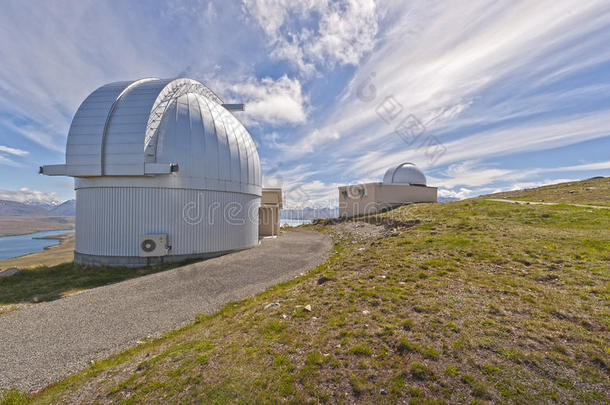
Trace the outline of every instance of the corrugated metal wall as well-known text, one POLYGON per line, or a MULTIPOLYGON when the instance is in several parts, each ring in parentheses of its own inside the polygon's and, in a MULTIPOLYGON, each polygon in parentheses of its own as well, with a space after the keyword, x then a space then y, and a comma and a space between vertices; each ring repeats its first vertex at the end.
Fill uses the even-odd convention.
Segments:
POLYGON ((260 197, 251 194, 187 189, 102 187, 76 189, 76 251, 84 254, 106 256, 139 256, 139 239, 141 235, 160 233, 168 234, 169 243, 172 247, 170 255, 194 254, 232 250, 255 246, 258 242, 258 209, 260 205, 260 197))

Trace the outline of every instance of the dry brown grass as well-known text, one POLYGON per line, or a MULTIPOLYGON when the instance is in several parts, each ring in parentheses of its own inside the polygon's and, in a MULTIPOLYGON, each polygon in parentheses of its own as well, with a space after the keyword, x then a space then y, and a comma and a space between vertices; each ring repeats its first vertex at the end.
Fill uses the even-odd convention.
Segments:
POLYGON ((74 217, 63 217, 59 216, 43 217, 8 216, 7 216, 0 216, 0 236, 17 235, 33 233, 42 231, 61 230, 71 229, 74 228, 74 217))

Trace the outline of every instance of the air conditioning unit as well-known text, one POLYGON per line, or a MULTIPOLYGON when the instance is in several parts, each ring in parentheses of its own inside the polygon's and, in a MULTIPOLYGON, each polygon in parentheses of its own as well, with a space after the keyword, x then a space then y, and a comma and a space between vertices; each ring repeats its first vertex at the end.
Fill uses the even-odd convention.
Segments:
POLYGON ((164 256, 169 253, 169 249, 167 241, 167 234, 155 234, 151 235, 146 235, 140 236, 139 251, 139 257, 147 257, 164 256))

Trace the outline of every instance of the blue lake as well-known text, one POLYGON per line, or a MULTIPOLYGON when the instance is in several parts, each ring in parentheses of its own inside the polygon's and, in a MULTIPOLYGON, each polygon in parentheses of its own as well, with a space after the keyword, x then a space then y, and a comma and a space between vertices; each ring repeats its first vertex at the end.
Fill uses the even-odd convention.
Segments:
POLYGON ((34 239, 34 238, 63 233, 75 232, 72 230, 55 230, 53 231, 46 231, 23 235, 11 236, 6 236, 0 237, 0 260, 2 260, 27 254, 42 251, 46 247, 58 244, 60 241, 56 239, 34 239))

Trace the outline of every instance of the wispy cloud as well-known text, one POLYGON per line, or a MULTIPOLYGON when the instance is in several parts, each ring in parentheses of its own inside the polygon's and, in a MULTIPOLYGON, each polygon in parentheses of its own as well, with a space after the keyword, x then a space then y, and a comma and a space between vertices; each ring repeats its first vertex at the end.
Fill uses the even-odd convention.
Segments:
POLYGON ((512 169, 490 166, 488 161, 504 156, 564 147, 610 136, 610 111, 606 98, 608 86, 598 74, 583 75, 610 62, 610 50, 606 45, 610 31, 610 8, 600 0, 584 4, 572 0, 539 2, 513 1, 490 2, 481 0, 453 6, 440 1, 403 3, 393 2, 388 7, 388 25, 376 40, 377 44, 331 110, 317 123, 308 125, 295 138, 276 143, 283 161, 292 156, 318 167, 321 178, 331 178, 339 173, 350 179, 378 178, 390 166, 403 161, 414 161, 427 171, 463 167, 464 162, 478 161, 486 163, 458 176, 445 178, 448 188, 464 187, 474 193, 510 174, 515 181, 528 175, 512 169), (427 158, 425 149, 404 142, 395 132, 397 125, 411 114, 425 125, 425 136, 434 136, 445 148, 445 153, 433 161, 427 158), (386 123, 379 113, 380 107, 389 96, 399 105, 397 118, 386 123), (316 156, 325 156, 323 167, 316 156))
POLYGON ((16 148, 7 147, 7 146, 0 145, 0 152, 2 152, 13 155, 18 156, 25 156, 29 154, 29 152, 27 151, 16 148))
MULTIPOLYGON (((610 24, 610 15, 603 2, 589 2, 585 5, 573 1, 553 2, 501 2, 473 1, 465 5, 453 6, 436 2, 414 3, 401 9, 394 26, 379 39, 379 45, 365 64, 360 67, 341 101, 327 118, 328 125, 316 129, 323 133, 339 133, 341 151, 358 153, 379 144, 382 140, 390 138, 395 123, 389 125, 379 119, 376 107, 388 96, 393 96, 400 104, 404 115, 413 114, 424 122, 438 111, 454 111, 453 120, 466 113, 486 114, 487 109, 495 104, 498 96, 513 98, 511 105, 502 115, 480 120, 487 124, 502 120, 519 108, 521 102, 529 98, 528 92, 573 73, 610 60, 610 52, 604 44, 605 38, 592 34, 610 24), (369 80, 374 87, 375 99, 365 103, 357 97, 358 89, 369 80), (594 58, 580 58, 584 46, 594 58)), ((451 124, 451 120, 437 120, 426 126, 430 132, 451 124)), ((330 149, 339 147, 335 139, 327 138, 330 149)), ((540 98, 541 93, 557 91, 552 89, 536 91, 534 97, 540 98)), ((549 109, 557 109, 556 102, 549 109)))
POLYGON ((0 165, 5 165, 7 166, 20 167, 24 165, 14 160, 14 157, 23 157, 28 155, 30 153, 27 151, 2 145, 0 145, 0 165))
POLYGON ((610 160, 577 165, 536 168, 504 169, 490 167, 477 161, 467 161, 451 165, 443 172, 443 176, 428 176, 428 182, 439 187, 439 195, 444 197, 465 198, 486 193, 534 187, 566 181, 572 181, 579 178, 579 172, 610 170, 610 160), (574 176, 568 179, 564 177, 550 177, 555 173, 565 174, 570 173, 574 176), (533 181, 530 179, 538 179, 533 181))
MULTIPOLYGON (((459 138, 444 144, 446 151, 434 164, 440 166, 467 160, 487 159, 527 151, 536 151, 550 149, 599 138, 607 137, 610 133, 610 109, 588 114, 583 114, 576 116, 567 116, 559 118, 531 121, 482 131, 472 135, 459 138)), ((353 173, 362 173, 379 174, 396 162, 405 161, 414 161, 424 168, 431 166, 421 149, 405 145, 401 148, 399 139, 397 143, 384 146, 382 154, 378 151, 366 152, 354 160, 348 169, 353 173)))

